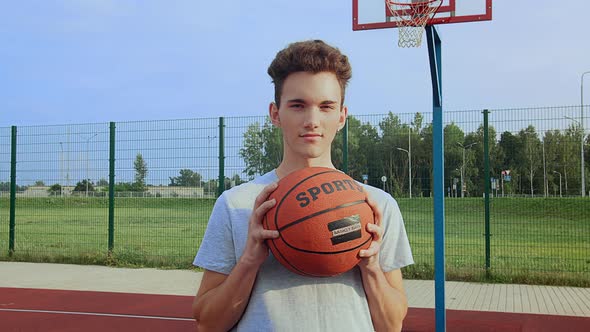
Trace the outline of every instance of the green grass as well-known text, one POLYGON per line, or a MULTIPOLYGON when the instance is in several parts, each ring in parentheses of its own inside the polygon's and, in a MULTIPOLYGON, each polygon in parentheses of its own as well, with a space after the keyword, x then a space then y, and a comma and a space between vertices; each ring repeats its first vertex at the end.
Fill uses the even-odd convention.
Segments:
MULTIPOLYGON (((40 261, 85 264, 104 264, 120 266, 145 266, 171 268, 189 268, 200 243, 214 202, 210 199, 154 198, 120 198, 116 200, 113 255, 108 255, 108 198, 18 198, 16 216, 16 250, 12 257, 8 257, 8 198, 2 197, 0 204, 0 260, 40 261)), ((495 198, 491 200, 490 235, 490 268, 486 270, 484 208, 483 199, 479 198, 446 199, 446 265, 448 280, 459 280, 590 286, 590 200, 578 198, 495 198)), ((416 264, 404 269, 405 277, 433 279, 434 252, 433 245, 433 203, 431 199, 419 198, 398 200, 405 222, 416 264)))
MULTIPOLYGON (((445 219, 446 265, 448 278, 453 280, 486 281, 550 284, 563 284, 575 286, 590 286, 590 200, 577 198, 495 198, 490 201, 490 267, 486 270, 485 233, 485 213, 483 199, 477 198, 464 199, 446 199, 445 204, 445 219)), ((403 213, 416 264, 404 270, 406 275, 415 278, 433 278, 434 273, 433 222, 433 202, 427 199, 399 199, 398 202, 403 213)))
MULTIPOLYGON (((108 198, 18 198, 17 202, 16 219, 15 253, 11 259, 17 260, 93 264, 107 264, 121 266, 142 266, 186 268, 190 266, 204 233, 214 200, 144 198, 122 198, 116 200, 114 236, 114 248, 112 255, 108 255, 108 198)), ((0 245, 8 250, 8 208, 8 203, 0 200, 0 223, 5 226, 6 232, 0 232, 0 245)), ((0 259, 9 259, 6 249, 0 259)))

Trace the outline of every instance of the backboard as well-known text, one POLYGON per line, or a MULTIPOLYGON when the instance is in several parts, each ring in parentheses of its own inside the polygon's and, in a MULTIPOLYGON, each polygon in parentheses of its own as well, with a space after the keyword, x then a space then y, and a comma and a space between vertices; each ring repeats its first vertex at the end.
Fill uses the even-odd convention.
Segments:
MULTIPOLYGON (((443 0, 433 18, 428 21, 427 25, 482 21, 492 20, 492 0, 443 0)), ((398 27, 397 16, 404 20, 404 15, 392 15, 391 11, 387 5, 385 0, 353 0, 353 30, 363 30, 393 28, 398 27)))

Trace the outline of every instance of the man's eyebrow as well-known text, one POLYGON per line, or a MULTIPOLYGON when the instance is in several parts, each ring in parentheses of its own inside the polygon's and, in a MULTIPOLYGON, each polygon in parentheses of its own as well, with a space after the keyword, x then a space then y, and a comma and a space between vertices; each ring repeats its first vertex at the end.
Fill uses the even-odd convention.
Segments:
MULTIPOLYGON (((301 103, 305 104, 306 102, 304 99, 296 98, 294 99, 287 100, 287 103, 301 103)), ((325 100, 320 103, 322 105, 331 105, 338 104, 338 101, 329 100, 325 100)))
POLYGON ((289 103, 305 103, 305 100, 296 98, 297 99, 292 99, 286 101, 289 103))

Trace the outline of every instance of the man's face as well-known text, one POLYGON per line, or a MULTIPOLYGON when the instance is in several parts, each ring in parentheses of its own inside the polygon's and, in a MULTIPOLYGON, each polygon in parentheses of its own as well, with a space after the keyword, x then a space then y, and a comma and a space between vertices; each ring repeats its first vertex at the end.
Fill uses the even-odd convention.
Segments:
POLYGON ((272 104, 270 108, 270 115, 274 125, 281 128, 283 133, 284 151, 286 160, 293 162, 304 160, 315 159, 314 165, 331 165, 330 147, 336 133, 345 124, 347 109, 341 105, 341 88, 335 74, 327 72, 323 72, 315 74, 306 72, 298 72, 289 75, 283 85, 281 97, 281 105, 272 104))

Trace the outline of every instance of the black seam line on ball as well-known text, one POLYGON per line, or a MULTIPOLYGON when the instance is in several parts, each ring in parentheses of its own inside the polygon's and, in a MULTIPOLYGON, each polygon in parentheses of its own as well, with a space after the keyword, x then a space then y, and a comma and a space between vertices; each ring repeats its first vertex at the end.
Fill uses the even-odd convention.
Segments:
POLYGON ((328 212, 360 204, 367 202, 364 200, 357 200, 359 201, 355 201, 343 204, 336 207, 331 208, 323 210, 317 212, 307 216, 294 221, 278 229, 279 233, 287 228, 288 228, 300 223, 317 216, 328 212))

